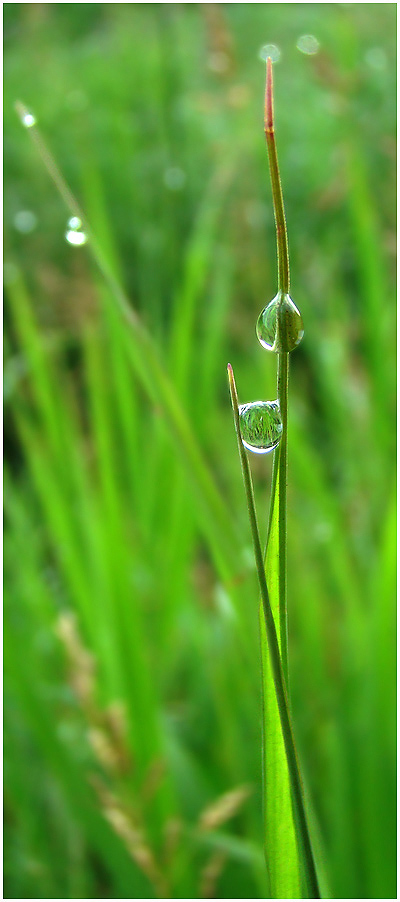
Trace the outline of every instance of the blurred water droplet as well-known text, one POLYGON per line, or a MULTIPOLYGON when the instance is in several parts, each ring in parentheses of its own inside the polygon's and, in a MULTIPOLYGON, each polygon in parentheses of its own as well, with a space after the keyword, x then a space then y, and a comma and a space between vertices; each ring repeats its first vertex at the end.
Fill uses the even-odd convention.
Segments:
POLYGON ((304 334, 303 322, 300 312, 288 294, 278 292, 276 296, 262 311, 257 321, 256 330, 258 339, 264 348, 276 352, 291 352, 300 342, 304 334))
POLYGON ((147 228, 143 228, 139 239, 141 247, 147 252, 149 252, 153 254, 159 251, 162 245, 162 235, 159 230, 155 227, 150 225, 147 228))
POLYGON ((9 285, 13 283, 17 280, 18 276, 18 270, 15 264, 10 261, 5 261, 3 267, 3 280, 5 285, 9 285))
POLYGON ((185 184, 186 180, 186 175, 183 169, 179 167, 170 167, 165 170, 163 177, 164 183, 169 190, 176 191, 182 190, 185 184))
POLYGON ((229 56, 223 51, 215 51, 209 55, 208 60, 208 66, 210 70, 218 74, 227 72, 230 63, 229 56))
POLYGON ((87 237, 85 233, 80 231, 74 230, 70 230, 66 232, 65 237, 68 243, 74 246, 81 246, 85 244, 87 240, 87 237))
POLYGON ((305 34, 300 36, 297 41, 296 46, 299 51, 305 54, 309 55, 313 55, 319 52, 320 46, 318 39, 313 35, 309 34, 305 34))
POLYGON ((65 236, 68 243, 74 246, 81 246, 85 244, 87 240, 87 235, 82 229, 82 223, 80 218, 76 216, 72 216, 68 221, 67 226, 67 230, 65 236))
POLYGON ((30 112, 24 108, 21 112, 20 116, 22 124, 26 127, 29 128, 35 125, 36 125, 36 119, 34 115, 30 112))
POLYGON ((255 229, 259 229, 269 220, 269 210, 268 206, 260 201, 256 200, 247 203, 245 207, 244 214, 246 221, 251 228, 255 229))
POLYGON ((29 234, 36 228, 37 224, 37 218, 35 214, 31 211, 27 210, 20 210, 15 214, 13 222, 15 229, 21 233, 25 234, 29 234))
POLYGON ((272 62, 278 62, 281 56, 281 52, 278 46, 274 44, 264 44, 260 49, 258 55, 260 60, 266 61, 269 56, 272 62))
POLYGON ((249 450, 257 454, 267 453, 274 449, 279 443, 283 429, 279 401, 258 401, 252 402, 239 406, 239 414, 240 428, 243 445, 249 450))
POLYGON ((72 216, 68 221, 67 225, 69 229, 76 230, 80 229, 82 225, 82 223, 79 217, 75 216, 72 216))
POLYGON ((387 65, 387 57, 385 51, 380 47, 374 47, 367 50, 365 56, 365 60, 368 66, 374 70, 381 71, 385 69, 387 65))

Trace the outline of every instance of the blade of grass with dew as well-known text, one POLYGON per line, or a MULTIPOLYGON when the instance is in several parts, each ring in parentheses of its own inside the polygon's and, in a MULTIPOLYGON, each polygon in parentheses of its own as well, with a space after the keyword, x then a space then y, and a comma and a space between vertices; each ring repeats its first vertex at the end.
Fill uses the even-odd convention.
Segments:
MULTIPOLYGON (((279 757, 277 772, 278 781, 281 773, 289 773, 290 784, 296 821, 297 834, 302 851, 306 883, 311 898, 320 898, 320 894, 305 809, 304 794, 295 745, 280 649, 274 617, 271 607, 265 573, 264 562, 259 535, 250 468, 241 437, 237 393, 232 367, 228 364, 228 373, 234 418, 250 522, 259 583, 261 592, 264 623, 268 645, 268 658, 271 668, 273 683, 267 687, 269 697, 272 697, 272 686, 274 689, 284 746, 284 754, 279 757)), ((276 875, 276 881, 283 885, 286 882, 288 871, 290 886, 299 885, 297 858, 289 859, 290 849, 281 847, 276 850, 282 868, 276 875)), ((279 833, 280 816, 279 801, 277 798, 276 815, 276 829, 279 833)), ((282 898, 291 898, 286 895, 282 898)))
MULTIPOLYGON (((273 896, 295 898, 300 895, 300 874, 296 834, 292 810, 289 773, 286 766, 284 745, 274 684, 264 613, 261 604, 260 609, 260 625, 263 695, 263 804, 265 849, 273 896)), ((282 435, 280 443, 274 454, 269 523, 265 559, 265 568, 272 613, 275 621, 285 680, 288 688, 286 550, 287 425, 287 401, 289 366, 289 354, 281 350, 278 354, 278 396, 282 419, 282 435)), ((274 134, 272 80, 272 63, 268 59, 265 105, 265 132, 267 143, 277 235, 278 277, 278 289, 288 295, 290 282, 286 224, 274 134)))
POLYGON ((261 592, 260 623, 263 702, 263 770, 264 842, 272 896, 276 898, 298 898, 300 894, 301 872, 297 838, 301 844, 307 895, 320 896, 304 805, 304 792, 301 784, 290 720, 288 696, 287 609, 287 543, 286 530, 287 508, 286 496, 287 480, 287 425, 289 352, 296 345, 288 341, 290 312, 283 305, 289 302, 290 280, 286 224, 275 139, 273 112, 272 61, 268 57, 265 99, 265 134, 267 143, 277 238, 278 276, 278 294, 276 300, 276 337, 268 347, 277 351, 278 365, 277 391, 282 421, 282 433, 280 443, 274 454, 269 524, 265 562, 261 562, 260 544, 248 461, 241 438, 237 397, 232 369, 228 367, 231 395, 261 592))

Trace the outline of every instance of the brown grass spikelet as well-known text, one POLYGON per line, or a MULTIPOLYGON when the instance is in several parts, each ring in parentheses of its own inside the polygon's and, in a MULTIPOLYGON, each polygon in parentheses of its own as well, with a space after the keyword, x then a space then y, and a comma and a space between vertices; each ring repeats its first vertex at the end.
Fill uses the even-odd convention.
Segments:
POLYGON ((199 818, 198 826, 200 830, 205 831, 213 830, 232 818, 239 810, 252 792, 252 788, 246 784, 224 794, 204 809, 199 818))

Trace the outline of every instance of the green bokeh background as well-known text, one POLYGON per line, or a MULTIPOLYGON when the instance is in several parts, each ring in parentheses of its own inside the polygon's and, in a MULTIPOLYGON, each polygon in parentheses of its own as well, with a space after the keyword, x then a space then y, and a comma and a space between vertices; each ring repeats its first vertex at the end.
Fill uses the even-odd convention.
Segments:
MULTIPOLYGON (((255 341, 256 316, 276 292, 275 232, 263 128, 264 68, 258 53, 265 44, 277 45, 281 57, 274 67, 277 141, 288 223, 292 295, 304 318, 305 338, 291 358, 289 446, 289 642, 293 716, 311 811, 313 836, 326 894, 334 898, 391 898, 396 891, 395 523, 395 239, 396 4, 4 4, 5 450, 5 753, 5 896, 11 898, 268 897, 261 838, 260 691, 256 577, 226 382, 226 361, 234 366, 241 401, 275 397, 275 359, 255 341), (90 244, 73 248, 64 240, 69 214, 14 110, 16 99, 31 109, 60 169, 86 214, 105 259, 150 334, 174 401, 168 407, 140 332, 133 340, 90 253, 90 244), (203 811, 226 793, 244 786, 250 790, 210 827, 198 827, 203 811), (207 499, 192 441, 199 450, 219 502, 207 499), (298 39, 311 33, 320 44, 314 56, 299 51, 298 39), (186 425, 178 438, 171 408, 186 425)), ((265 537, 271 459, 257 456, 252 461, 261 530, 265 537)))

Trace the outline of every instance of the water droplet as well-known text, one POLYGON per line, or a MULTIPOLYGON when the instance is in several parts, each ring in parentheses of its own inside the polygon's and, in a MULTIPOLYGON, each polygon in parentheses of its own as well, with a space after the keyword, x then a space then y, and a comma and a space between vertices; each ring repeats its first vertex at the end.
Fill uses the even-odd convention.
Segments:
POLYGON ((288 294, 278 292, 274 299, 262 310, 257 322, 256 331, 258 339, 264 348, 276 352, 291 352, 300 342, 304 334, 303 322, 300 312, 288 294))
POLYGON ((3 268, 3 279, 5 285, 10 285, 16 282, 18 278, 18 270, 14 263, 5 260, 3 268))
POLYGON ((13 222, 14 226, 16 230, 23 234, 28 234, 32 232, 36 228, 37 224, 37 218, 35 214, 31 211, 27 210, 20 210, 15 214, 13 222))
POLYGON ((250 451, 261 454, 266 453, 274 449, 279 443, 283 429, 279 401, 255 401, 239 406, 239 414, 240 428, 243 445, 250 451))
POLYGON ((309 34, 305 34, 300 36, 297 41, 296 46, 299 51, 305 54, 309 55, 313 55, 319 52, 320 46, 318 39, 313 35, 309 34))
POLYGON ((80 218, 76 216, 72 216, 68 221, 67 226, 67 230, 65 236, 68 243, 74 246, 81 246, 85 244, 87 240, 87 235, 82 229, 82 223, 80 218))
POLYGON ((72 230, 77 230, 81 228, 82 224, 81 220, 78 216, 73 216, 68 220, 67 227, 72 230))
POLYGON ((163 177, 164 183, 167 188, 172 191, 177 191, 181 190, 184 186, 186 181, 186 175, 183 169, 179 167, 170 167, 165 170, 163 177))
POLYGON ((378 71, 381 71, 385 69, 387 65, 387 57, 385 52, 383 48, 379 47, 375 47, 368 49, 364 57, 366 62, 369 67, 378 71))
POLYGON ((80 218, 76 216, 72 216, 68 221, 67 226, 67 230, 65 236, 68 243, 74 246, 81 246, 85 244, 87 240, 87 235, 82 229, 82 222, 80 218))
POLYGON ((258 55, 260 60, 266 61, 269 56, 273 63, 278 62, 281 56, 281 52, 279 48, 274 44, 265 44, 260 48, 258 55))
POLYGON ((87 237, 85 233, 80 231, 74 230, 70 230, 66 232, 65 237, 68 243, 74 246, 81 246, 85 244, 87 240, 87 237))
POLYGON ((33 127, 36 123, 36 119, 33 113, 30 112, 23 104, 17 103, 16 108, 20 118, 22 124, 27 128, 33 127))
POLYGON ((270 215, 269 207, 265 204, 257 200, 255 200, 247 203, 244 210, 244 216, 247 223, 251 228, 257 230, 262 228, 266 222, 268 222, 270 215))
POLYGON ((229 57, 227 53, 223 51, 215 51, 209 55, 208 60, 208 67, 214 72, 218 74, 224 73, 228 71, 230 63, 229 57))

